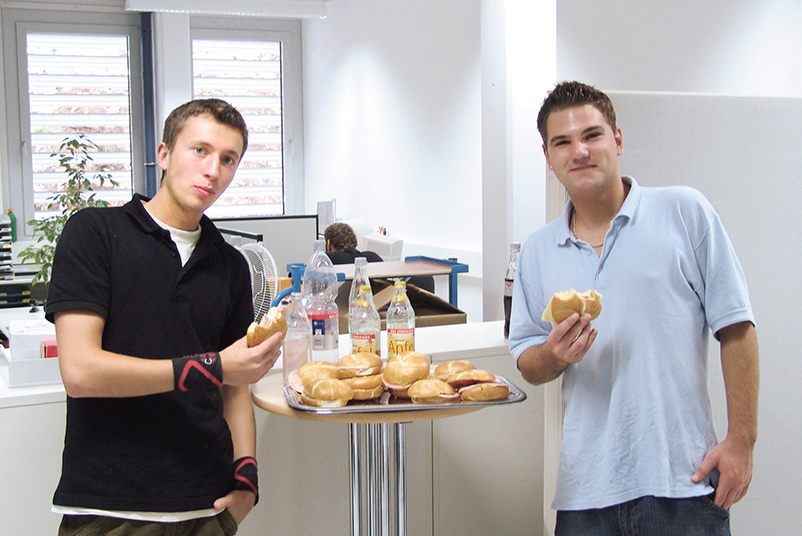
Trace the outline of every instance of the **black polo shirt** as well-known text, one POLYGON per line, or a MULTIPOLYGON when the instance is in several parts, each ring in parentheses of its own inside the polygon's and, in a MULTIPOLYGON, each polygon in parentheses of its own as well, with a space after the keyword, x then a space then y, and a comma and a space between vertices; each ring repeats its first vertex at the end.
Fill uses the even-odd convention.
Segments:
MULTIPOLYGON (((57 246, 46 306, 46 316, 51 322, 56 312, 70 310, 90 310, 106 318, 102 346, 107 351, 149 359, 167 359, 223 349, 244 335, 253 316, 249 269, 243 255, 225 242, 211 221, 204 216, 201 221, 202 236, 185 267, 168 232, 155 223, 142 206, 143 198, 137 195, 123 207, 79 210, 67 223, 57 246)), ((118 510, 177 512, 210 508, 215 500, 233 489, 233 446, 224 416, 219 388, 198 391, 176 392, 132 398, 71 398, 67 399, 67 423, 61 480, 53 502, 58 505, 118 510)))

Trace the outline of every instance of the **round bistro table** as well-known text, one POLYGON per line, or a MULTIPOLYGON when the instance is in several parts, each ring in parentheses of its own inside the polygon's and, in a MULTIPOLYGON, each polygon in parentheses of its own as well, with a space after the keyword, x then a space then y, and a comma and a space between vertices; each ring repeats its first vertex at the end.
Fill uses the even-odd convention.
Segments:
POLYGON ((351 528, 351 536, 376 535, 406 536, 405 423, 446 418, 476 411, 485 406, 464 406, 452 405, 416 410, 359 411, 330 413, 297 410, 289 406, 284 391, 282 371, 273 371, 252 386, 251 394, 255 405, 271 413, 297 419, 349 424, 349 436, 351 528), (363 435, 367 446, 367 452, 362 452, 363 435))

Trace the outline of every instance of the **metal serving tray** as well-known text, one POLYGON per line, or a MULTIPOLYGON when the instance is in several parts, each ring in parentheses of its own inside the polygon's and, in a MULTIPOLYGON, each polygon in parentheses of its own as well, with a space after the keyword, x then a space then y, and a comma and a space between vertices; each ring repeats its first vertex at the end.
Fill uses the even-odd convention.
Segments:
POLYGON ((453 402, 430 404, 413 403, 409 400, 396 398, 386 391, 377 399, 365 401, 350 401, 346 406, 334 408, 323 408, 305 405, 301 401, 300 395, 289 385, 284 386, 283 390, 288 404, 292 409, 320 414, 344 414, 385 412, 418 411, 437 409, 442 409, 450 407, 482 407, 509 404, 524 401, 528 395, 510 381, 501 376, 496 376, 497 380, 509 385, 510 393, 506 399, 494 401, 478 402, 465 402, 461 401, 453 402))

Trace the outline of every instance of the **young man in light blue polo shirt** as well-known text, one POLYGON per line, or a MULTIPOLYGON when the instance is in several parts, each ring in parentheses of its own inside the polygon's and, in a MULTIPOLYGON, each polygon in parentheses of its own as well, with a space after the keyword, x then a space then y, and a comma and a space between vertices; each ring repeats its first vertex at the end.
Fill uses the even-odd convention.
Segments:
POLYGON ((544 101, 537 121, 548 163, 571 197, 561 216, 532 235, 522 246, 515 285, 509 347, 525 380, 537 385, 562 377, 565 406, 564 431, 554 508, 558 511, 555 535, 588 536, 647 534, 654 536, 730 535, 728 509, 745 495, 751 480, 753 450, 757 435, 758 363, 757 337, 744 274, 719 217, 702 193, 687 187, 648 188, 619 173, 618 158, 623 152, 623 139, 610 98, 594 88, 577 82, 559 83, 544 101), (727 436, 719 442, 714 433, 707 388, 707 351, 710 332, 720 342, 729 420, 727 436), (573 315, 556 326, 540 318, 553 293, 574 288, 602 293, 603 313, 590 325, 590 315, 573 315))

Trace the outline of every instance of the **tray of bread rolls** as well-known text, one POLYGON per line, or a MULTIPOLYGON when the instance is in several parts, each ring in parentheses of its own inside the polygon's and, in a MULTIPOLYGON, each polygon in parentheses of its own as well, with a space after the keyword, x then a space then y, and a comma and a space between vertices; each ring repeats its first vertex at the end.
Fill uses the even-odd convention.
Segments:
POLYGON ((317 361, 309 362, 290 374, 284 392, 288 405, 293 409, 324 414, 411 411, 443 408, 449 406, 484 406, 515 403, 526 399, 526 394, 508 379, 477 368, 468 360, 454 360, 432 365, 429 356, 415 351, 397 356, 386 364, 376 353, 347 354, 336 363, 317 361))

